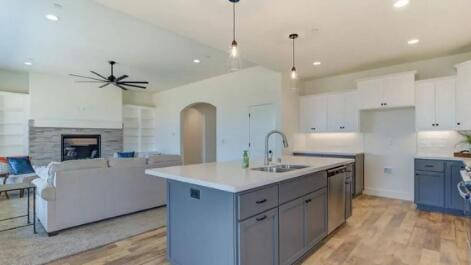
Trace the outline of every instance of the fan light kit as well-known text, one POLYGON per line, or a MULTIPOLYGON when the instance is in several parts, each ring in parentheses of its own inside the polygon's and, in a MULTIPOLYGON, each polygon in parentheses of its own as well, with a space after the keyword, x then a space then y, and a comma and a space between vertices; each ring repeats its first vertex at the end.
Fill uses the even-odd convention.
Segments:
POLYGON ((56 15, 52 14, 48 14, 44 17, 49 20, 55 22, 59 20, 59 17, 56 15))
POLYGON ((291 77, 293 79, 297 79, 297 71, 295 65, 295 39, 297 39, 299 34, 293 33, 289 35, 289 37, 292 41, 292 60, 291 77))
POLYGON ((98 77, 90 77, 72 74, 69 75, 76 77, 88 79, 83 81, 75 81, 78 83, 99 83, 103 84, 98 88, 102 88, 111 84, 124 90, 128 90, 130 88, 137 88, 146 89, 147 81, 124 81, 124 79, 128 78, 128 75, 123 75, 117 78, 114 75, 114 65, 117 63, 114 61, 109 61, 110 66, 111 68, 111 72, 110 76, 106 77, 94 71, 89 71, 93 74, 98 77))
POLYGON ((397 8, 401 8, 407 6, 410 2, 410 0, 396 0, 394 4, 394 7, 397 8))

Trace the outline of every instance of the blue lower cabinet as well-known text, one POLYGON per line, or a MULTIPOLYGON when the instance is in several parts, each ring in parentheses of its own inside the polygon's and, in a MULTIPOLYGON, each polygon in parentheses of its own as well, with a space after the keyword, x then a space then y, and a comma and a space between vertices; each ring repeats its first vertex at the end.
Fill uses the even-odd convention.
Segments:
POLYGON ((464 201, 460 196, 457 189, 457 185, 461 180, 460 171, 464 166, 462 162, 456 161, 437 160, 415 159, 415 202, 419 209, 463 215, 464 207, 464 201))

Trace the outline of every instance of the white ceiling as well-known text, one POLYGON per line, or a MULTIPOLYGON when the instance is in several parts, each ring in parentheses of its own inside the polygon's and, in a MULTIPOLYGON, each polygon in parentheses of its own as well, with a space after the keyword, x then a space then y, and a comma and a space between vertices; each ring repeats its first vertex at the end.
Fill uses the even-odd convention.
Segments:
MULTIPOLYGON (((117 74, 128 74, 131 80, 150 80, 149 88, 157 90, 166 89, 222 74, 227 72, 227 53, 207 46, 190 39, 160 28, 151 24, 105 7, 91 0, 76 0, 72 1, 58 0, 0 0, 0 68, 23 71, 30 71, 63 74, 73 73, 90 76, 89 70, 94 70, 107 76, 109 72, 108 60, 115 60, 119 63, 116 67, 117 74), (51 22, 45 19, 47 13, 57 14, 61 19, 57 22, 51 22), (28 67, 23 64, 29 58, 33 58, 33 66, 28 67), (59 2, 63 7, 59 10, 52 5, 59 2), (201 59, 200 65, 192 63, 195 58, 201 59)), ((246 62, 242 65, 247 67, 254 64, 246 62)))
MULTIPOLYGON (((258 64, 282 71, 290 69, 290 42, 287 35, 292 32, 299 32, 297 59, 297 67, 302 77, 307 78, 329 75, 461 52, 471 50, 471 0, 412 0, 409 6, 398 10, 393 8, 393 0, 241 0, 237 7, 238 11, 238 40, 243 56, 258 64), (419 38, 421 42, 415 47, 407 46, 407 39, 419 38), (321 67, 314 67, 312 63, 317 60, 322 61, 321 67)), ((228 50, 231 39, 231 4, 226 0, 156 0, 95 0, 107 6, 139 18, 221 50, 228 50)))

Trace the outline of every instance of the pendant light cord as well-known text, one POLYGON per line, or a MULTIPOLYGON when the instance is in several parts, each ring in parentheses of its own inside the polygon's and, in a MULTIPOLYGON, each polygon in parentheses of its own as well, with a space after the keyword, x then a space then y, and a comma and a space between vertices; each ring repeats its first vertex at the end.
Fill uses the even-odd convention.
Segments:
POLYGON ((233 6, 233 39, 235 42, 236 38, 236 17, 234 16, 236 16, 235 12, 236 14, 235 7, 236 3, 234 1, 233 6))
POLYGON ((293 37, 292 41, 293 39, 293 45, 292 54, 293 52, 292 56, 293 55, 292 59, 293 65, 294 68, 295 66, 295 40, 293 37))

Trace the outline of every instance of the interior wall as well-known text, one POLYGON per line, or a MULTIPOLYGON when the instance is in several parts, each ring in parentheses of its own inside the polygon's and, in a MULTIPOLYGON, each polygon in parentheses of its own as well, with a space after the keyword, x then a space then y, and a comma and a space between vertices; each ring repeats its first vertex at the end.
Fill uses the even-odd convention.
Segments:
POLYGON ((35 122, 34 126, 43 127, 88 128, 122 128, 122 94, 121 90, 113 86, 98 88, 96 84, 92 83, 76 83, 73 78, 67 76, 35 73, 29 74, 29 82, 31 102, 31 117, 35 122))
POLYGON ((7 70, 0 69, 0 91, 12 92, 19 93, 29 93, 29 78, 28 73, 24 72, 11 71, 7 70))
POLYGON ((204 116, 201 112, 194 108, 190 107, 182 111, 182 149, 183 161, 185 165, 192 164, 197 164, 203 162, 203 149, 204 143, 203 139, 204 133, 204 116))
POLYGON ((420 80, 433 78, 452 75, 456 75, 455 65, 465 61, 471 60, 471 52, 442 57, 396 65, 357 72, 308 80, 303 80, 303 95, 350 89, 356 88, 356 80, 369 77, 387 74, 414 70, 418 71, 416 78, 420 80))
POLYGON ((207 104, 198 104, 194 107, 203 115, 204 121, 204 132, 203 130, 204 135, 203 156, 203 162, 207 163, 210 162, 215 162, 217 158, 217 126, 216 122, 217 116, 217 111, 215 107, 211 105, 207 104))
POLYGON ((123 104, 135 105, 151 107, 155 107, 153 100, 153 94, 155 93, 148 91, 133 91, 129 90, 127 91, 123 91, 123 104))
POLYGON ((383 111, 362 111, 361 118, 362 130, 364 134, 365 170, 365 193, 367 194, 413 201, 414 173, 414 158, 416 150, 415 112, 413 108, 405 108, 383 111))
POLYGON ((282 130, 286 135, 288 139, 289 145, 288 149, 283 149, 285 154, 291 154, 293 150, 294 152, 296 140, 296 135, 299 130, 299 94, 301 91, 301 82, 298 80, 293 82, 290 76, 291 72, 287 73, 283 73, 282 76, 281 102, 282 120, 282 130))
POLYGON ((171 153, 176 154, 180 153, 180 111, 193 103, 205 102, 217 107, 216 125, 217 129, 217 161, 224 161, 241 159, 242 151, 248 149, 248 137, 249 128, 248 110, 250 105, 273 104, 276 110, 277 129, 281 129, 281 74, 277 72, 261 67, 253 67, 215 77, 157 93, 153 96, 157 111, 157 119, 158 123, 156 131, 158 141, 156 150, 163 153, 171 153))

